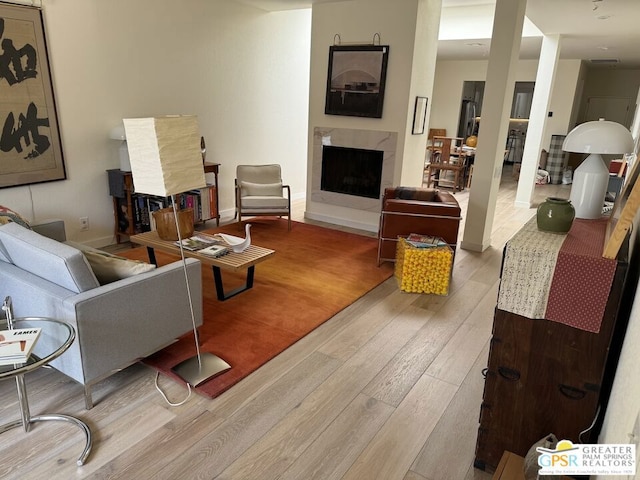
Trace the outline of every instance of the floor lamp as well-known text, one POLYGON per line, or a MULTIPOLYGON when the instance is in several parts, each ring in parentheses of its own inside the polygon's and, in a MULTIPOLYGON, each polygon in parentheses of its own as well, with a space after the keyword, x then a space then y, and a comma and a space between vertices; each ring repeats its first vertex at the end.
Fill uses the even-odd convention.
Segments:
POLYGON ((124 124, 135 192, 171 198, 185 279, 197 354, 175 366, 172 370, 194 388, 213 376, 230 368, 228 363, 214 354, 200 352, 199 342, 184 253, 175 200, 175 195, 206 186, 200 143, 201 138, 196 116, 162 116, 164 117, 123 119, 124 124))

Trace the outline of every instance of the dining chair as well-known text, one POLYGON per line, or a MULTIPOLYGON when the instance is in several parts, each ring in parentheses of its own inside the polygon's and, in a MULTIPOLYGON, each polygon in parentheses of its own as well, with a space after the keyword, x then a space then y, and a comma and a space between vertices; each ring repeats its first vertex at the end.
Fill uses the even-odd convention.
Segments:
POLYGON ((459 137, 444 137, 434 136, 434 143, 439 145, 433 149, 432 158, 427 167, 427 188, 431 187, 432 182, 436 187, 451 187, 454 191, 462 191, 465 187, 464 183, 466 163, 466 155, 462 147, 464 139, 459 137), (453 180, 446 178, 448 172, 452 172, 453 176, 453 180))

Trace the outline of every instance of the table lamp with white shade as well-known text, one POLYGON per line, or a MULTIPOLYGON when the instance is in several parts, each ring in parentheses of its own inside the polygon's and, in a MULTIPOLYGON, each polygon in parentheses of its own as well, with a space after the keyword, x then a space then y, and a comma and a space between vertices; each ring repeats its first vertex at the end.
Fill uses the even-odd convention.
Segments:
POLYGON ((573 178, 570 200, 575 210, 575 217, 585 219, 596 219, 601 217, 609 179, 609 171, 602 158, 601 154, 623 154, 632 152, 634 147, 632 135, 628 129, 619 123, 601 119, 597 121, 589 121, 577 126, 567 134, 562 147, 564 151, 590 154, 575 170, 573 178))
POLYGON ((175 195, 206 186, 200 143, 201 139, 196 116, 165 116, 152 118, 132 118, 123 120, 126 136, 135 192, 171 198, 184 272, 196 347, 196 356, 187 359, 171 369, 194 388, 209 378, 230 368, 229 364, 214 354, 200 352, 198 336, 190 290, 175 199, 175 195))

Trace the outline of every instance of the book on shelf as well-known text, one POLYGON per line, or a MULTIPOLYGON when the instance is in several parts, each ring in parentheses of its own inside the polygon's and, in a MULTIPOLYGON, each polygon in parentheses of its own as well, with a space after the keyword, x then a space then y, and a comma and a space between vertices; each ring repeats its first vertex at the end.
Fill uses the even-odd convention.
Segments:
POLYGON ((24 363, 27 361, 40 334, 42 328, 25 328, 21 329, 4 330, 0 331, 0 365, 6 365, 24 363))
POLYGON ((201 203, 201 220, 207 220, 211 217, 210 210, 210 192, 209 188, 205 187, 200 189, 201 203))
MULTIPOLYGON (((207 247, 219 245, 223 245, 223 242, 211 235, 203 233, 198 233, 186 239, 182 239, 182 245, 185 250, 195 251, 199 251, 207 247)), ((179 246, 179 241, 174 241, 175 245, 179 246)))
POLYGON ((213 245, 200 250, 199 249, 198 253, 202 254, 216 258, 227 254, 230 252, 230 248, 223 245, 213 245))
POLYGON ((417 248, 427 248, 440 247, 448 244, 441 238, 433 236, 411 233, 406 239, 408 243, 417 248))

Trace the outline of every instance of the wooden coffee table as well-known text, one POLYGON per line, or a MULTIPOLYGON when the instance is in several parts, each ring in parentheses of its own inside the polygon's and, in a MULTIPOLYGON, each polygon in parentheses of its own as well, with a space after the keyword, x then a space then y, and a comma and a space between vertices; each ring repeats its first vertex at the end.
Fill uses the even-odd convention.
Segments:
MULTIPOLYGON (((217 296, 218 300, 223 301, 253 287, 255 265, 267 259, 276 251, 251 244, 248 249, 241 253, 232 252, 217 258, 201 254, 196 251, 184 250, 184 256, 198 259, 204 264, 212 267, 217 296), (245 284, 228 292, 223 291, 222 270, 237 272, 247 269, 245 284)), ((180 249, 174 242, 160 239, 156 231, 152 231, 130 236, 130 242, 147 247, 150 262, 157 265, 155 254, 155 249, 180 256, 180 249)))

